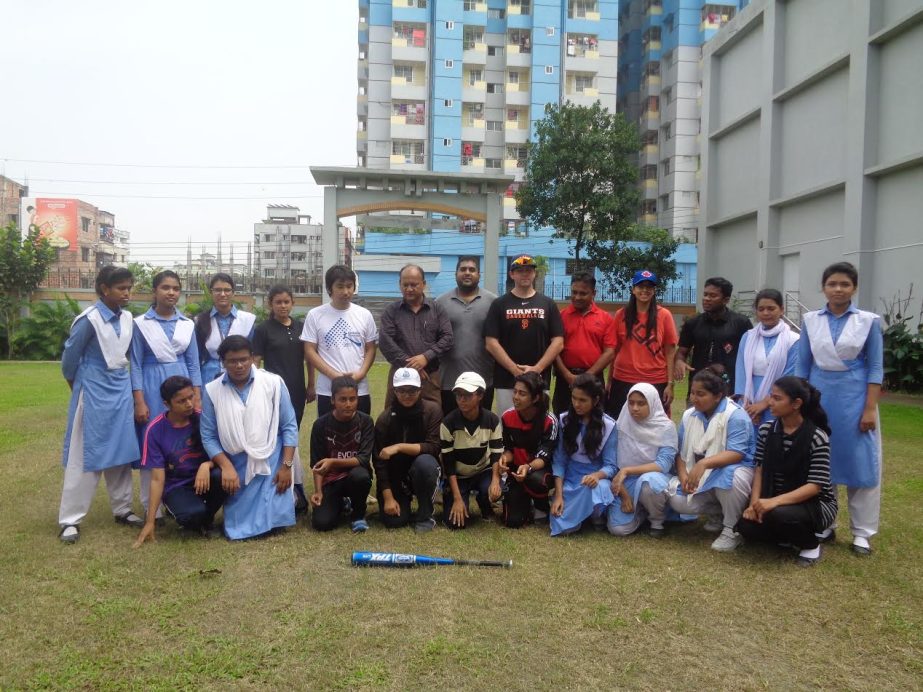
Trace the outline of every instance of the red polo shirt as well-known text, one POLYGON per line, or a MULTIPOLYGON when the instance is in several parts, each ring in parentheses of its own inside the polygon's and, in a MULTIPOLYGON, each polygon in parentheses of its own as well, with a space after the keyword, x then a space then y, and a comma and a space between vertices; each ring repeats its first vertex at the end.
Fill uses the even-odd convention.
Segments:
POLYGON ((592 302, 586 314, 582 314, 570 304, 560 312, 564 328, 564 345, 561 358, 565 366, 569 369, 577 368, 588 369, 595 363, 605 348, 615 348, 616 343, 613 317, 592 302))

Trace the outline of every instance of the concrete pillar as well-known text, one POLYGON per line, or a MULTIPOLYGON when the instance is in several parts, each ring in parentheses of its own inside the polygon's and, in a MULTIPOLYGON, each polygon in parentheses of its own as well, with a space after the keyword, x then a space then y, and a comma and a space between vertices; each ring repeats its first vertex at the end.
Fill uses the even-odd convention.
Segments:
POLYGON ((494 293, 498 292, 499 237, 499 233, 502 220, 502 197, 500 193, 492 192, 485 195, 486 215, 486 223, 484 239, 484 262, 482 268, 482 286, 494 293))
MULTIPOLYGON (((324 220, 322 236, 322 259, 324 271, 338 262, 338 228, 337 205, 337 187, 328 185, 324 190, 324 220)), ((329 302, 330 298, 326 291, 322 289, 322 299, 324 303, 329 302)))

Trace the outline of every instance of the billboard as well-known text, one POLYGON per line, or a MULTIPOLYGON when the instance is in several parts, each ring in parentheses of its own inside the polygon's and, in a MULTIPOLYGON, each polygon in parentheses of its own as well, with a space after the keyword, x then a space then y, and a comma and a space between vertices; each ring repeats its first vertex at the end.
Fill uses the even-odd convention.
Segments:
POLYGON ((23 222, 24 231, 34 226, 38 227, 42 236, 47 238, 54 248, 77 250, 78 214, 78 199, 25 198, 22 202, 22 211, 21 218, 23 222))

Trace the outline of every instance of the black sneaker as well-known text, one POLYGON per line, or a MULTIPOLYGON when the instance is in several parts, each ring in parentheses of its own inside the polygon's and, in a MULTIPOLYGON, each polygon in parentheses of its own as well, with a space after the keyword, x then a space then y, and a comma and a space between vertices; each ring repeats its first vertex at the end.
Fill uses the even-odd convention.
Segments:
POLYGON ((137 528, 143 528, 145 522, 143 519, 132 512, 127 513, 119 516, 114 516, 114 522, 137 528))
POLYGON ((59 538, 63 543, 71 545, 76 543, 79 539, 79 526, 75 525, 68 525, 63 527, 59 533, 59 538), (68 530, 73 529, 73 532, 68 530))

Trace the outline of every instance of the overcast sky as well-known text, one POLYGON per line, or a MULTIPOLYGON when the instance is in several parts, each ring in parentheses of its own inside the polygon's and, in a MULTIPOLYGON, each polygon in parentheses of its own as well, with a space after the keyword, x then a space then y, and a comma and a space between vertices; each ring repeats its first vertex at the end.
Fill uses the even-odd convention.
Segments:
POLYGON ((31 196, 77 197, 115 214, 117 227, 131 232, 134 258, 147 253, 155 260, 159 242, 182 246, 190 235, 196 242, 247 241, 269 202, 289 203, 320 220, 323 210, 321 190, 313 184, 308 165, 355 165, 357 5, 353 0, 320 3, 315 0, 130 0, 2 0, 3 37, 0 41, 0 173, 21 182, 28 179, 31 196), (122 166, 71 165, 41 161, 118 164, 122 166), (150 197, 218 197, 234 199, 154 199, 150 197))

